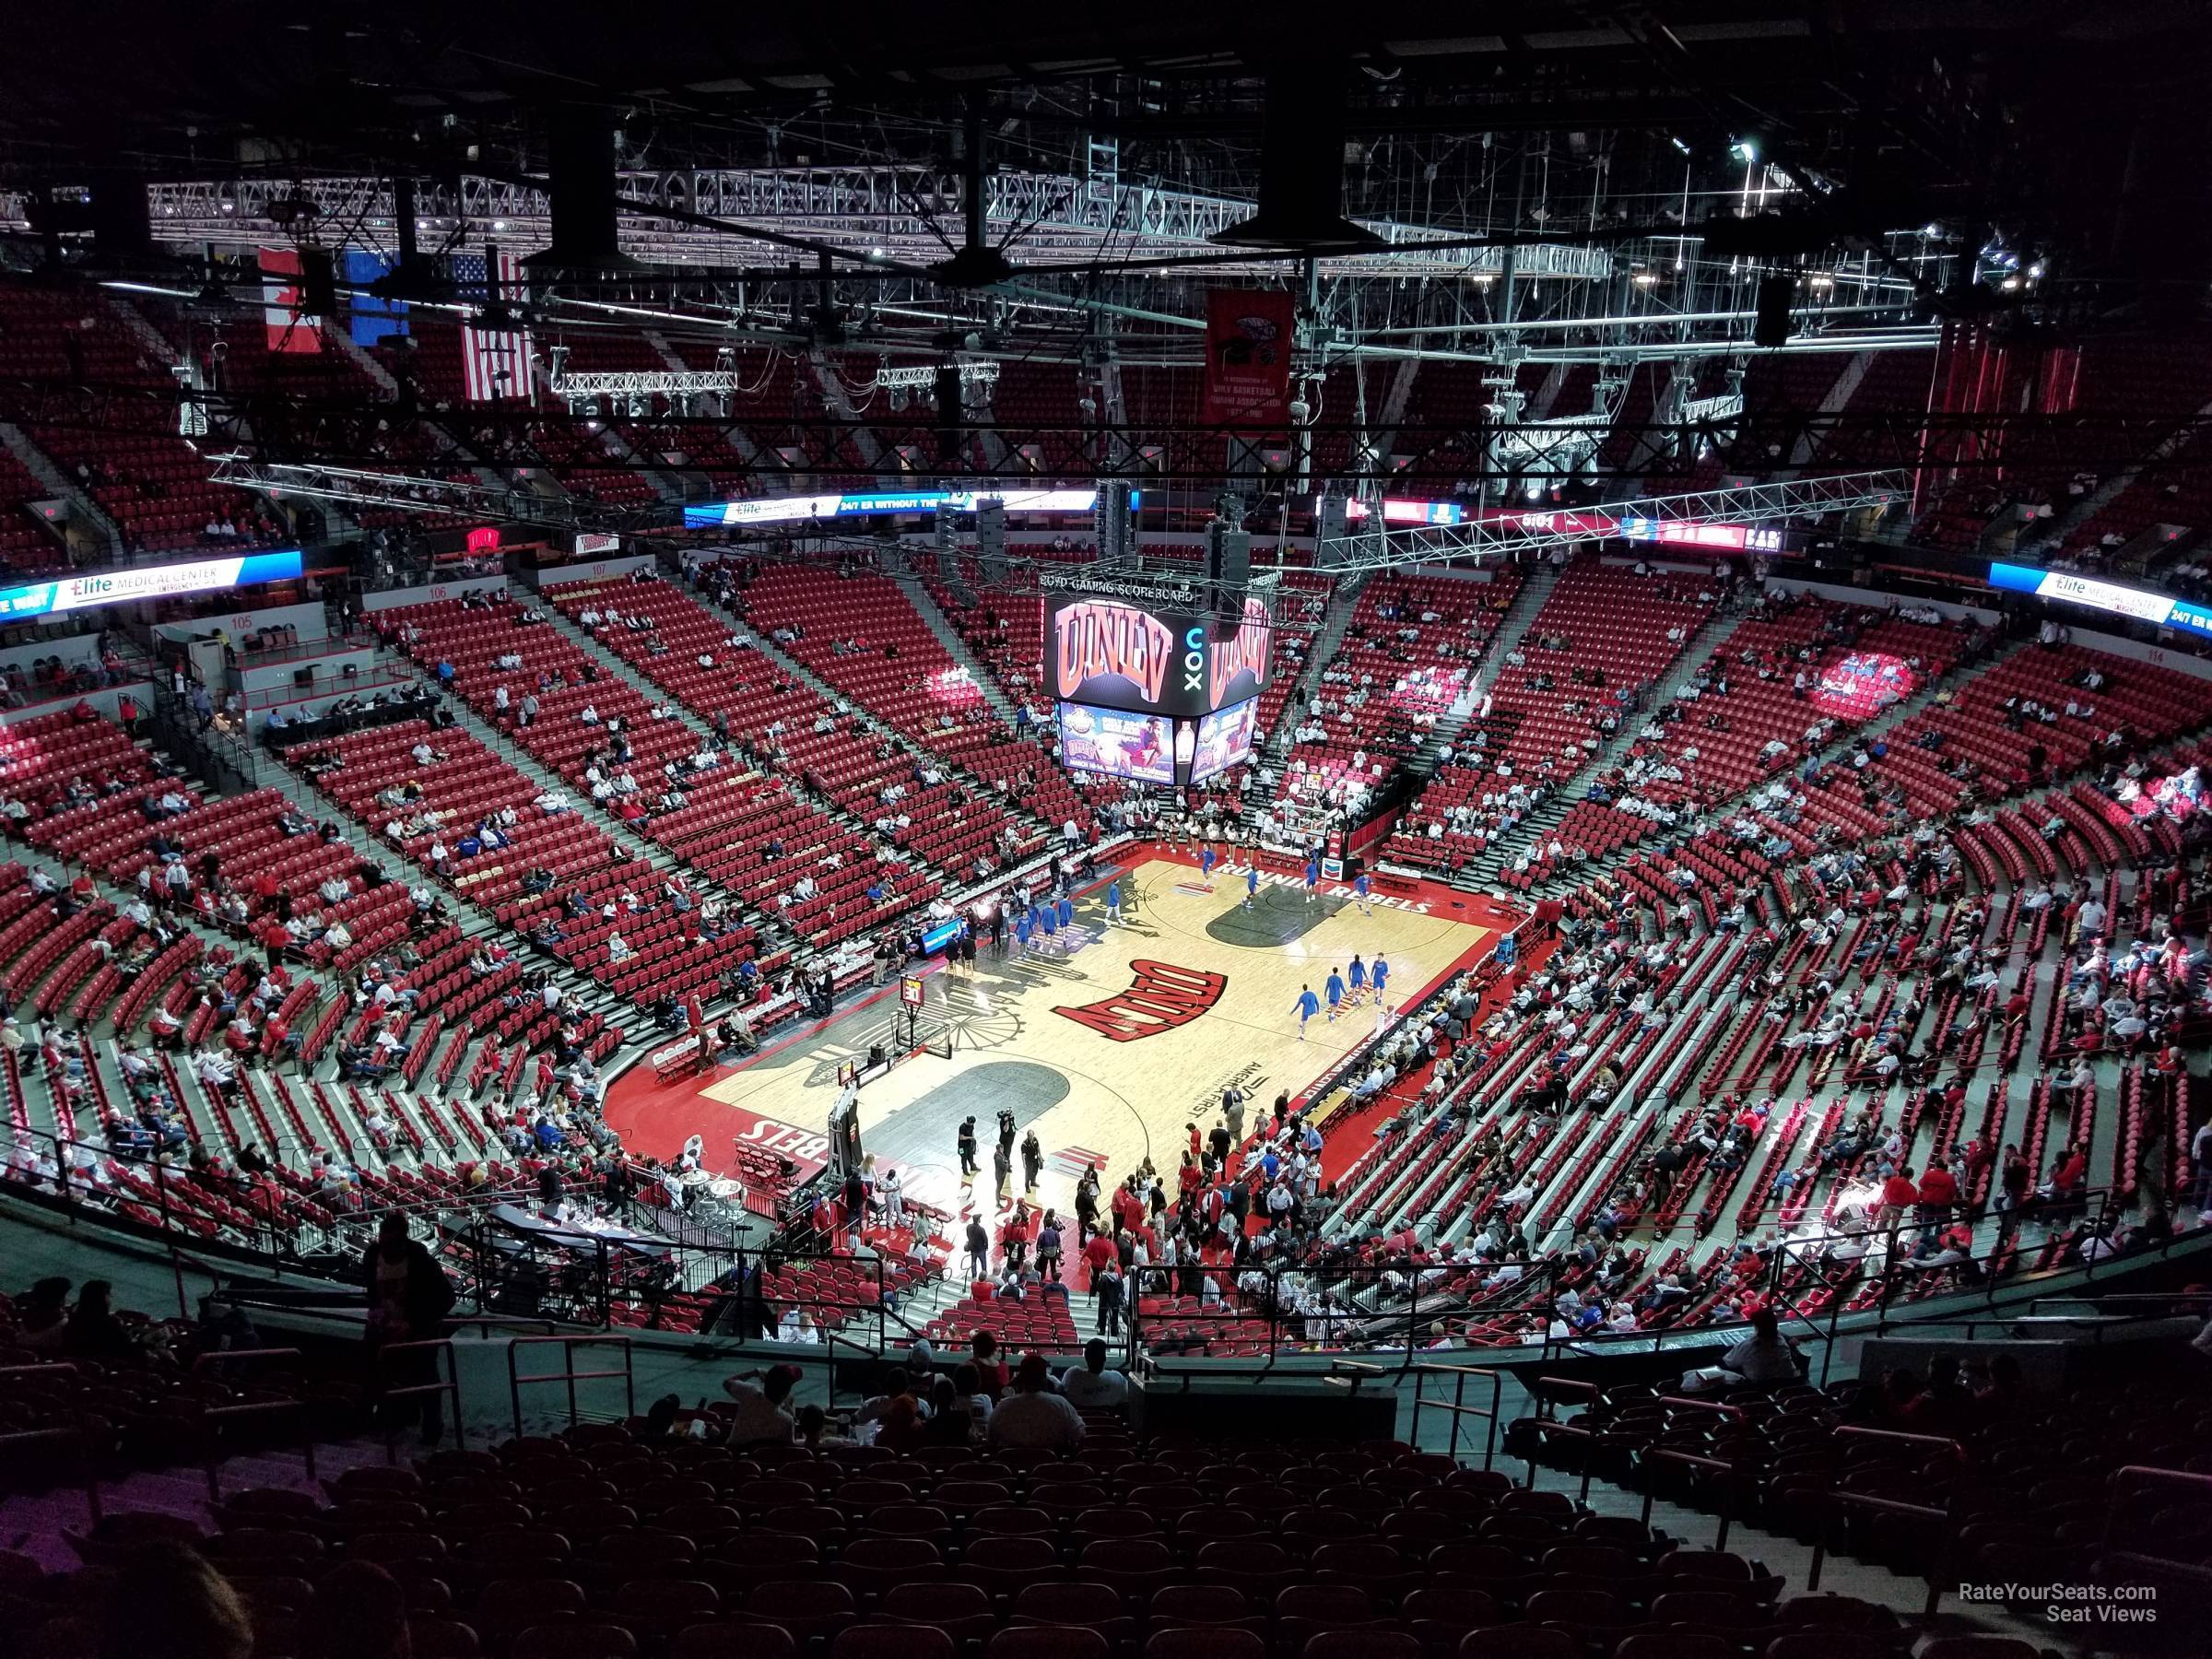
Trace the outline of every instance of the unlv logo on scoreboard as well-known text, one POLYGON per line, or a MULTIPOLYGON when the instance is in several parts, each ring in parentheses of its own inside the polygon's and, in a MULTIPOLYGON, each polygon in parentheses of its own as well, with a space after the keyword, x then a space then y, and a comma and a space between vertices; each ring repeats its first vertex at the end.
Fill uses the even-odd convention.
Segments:
POLYGON ((1266 681, 1272 646, 1272 620, 1265 604, 1256 597, 1247 596, 1236 633, 1215 645, 1209 664, 1208 701, 1211 709, 1220 709, 1239 673, 1249 673, 1255 690, 1266 681))
POLYGON ((1146 703, 1158 704, 1175 643, 1170 627, 1147 612, 1105 601, 1086 601, 1061 608, 1053 618, 1053 670, 1057 697, 1075 700, 1086 682, 1100 676, 1118 676, 1136 685, 1146 703))
POLYGON ((1216 1005, 1227 985, 1225 974, 1193 970, 1146 959, 1135 959, 1131 964, 1136 981, 1130 990, 1082 1006, 1058 1006, 1053 1011, 1088 1027, 1117 1043, 1135 1041, 1185 1025, 1216 1005))

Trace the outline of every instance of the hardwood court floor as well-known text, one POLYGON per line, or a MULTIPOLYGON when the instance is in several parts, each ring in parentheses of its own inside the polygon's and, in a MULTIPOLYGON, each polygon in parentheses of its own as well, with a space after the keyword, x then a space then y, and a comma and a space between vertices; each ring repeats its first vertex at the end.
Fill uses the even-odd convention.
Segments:
MULTIPOLYGON (((977 961, 972 975, 929 974, 924 1021, 942 1026, 952 1057, 917 1054, 865 1085, 860 1099, 863 1147, 898 1168, 911 1194, 957 1213, 965 1199, 955 1150, 960 1119, 976 1116, 982 1166, 977 1194, 987 1197, 996 1112, 1010 1109, 1021 1132, 1034 1125, 1048 1159, 1039 1196, 1065 1211, 1083 1162, 1101 1159, 1110 1182, 1148 1154, 1164 1172, 1175 1169, 1191 1123, 1210 1131, 1222 1089, 1233 1083, 1249 1097, 1248 1125, 1287 1088, 1296 1100, 1378 1027, 1372 998, 1330 1022, 1316 1016, 1300 1041, 1295 1004, 1302 984, 1323 996, 1328 971, 1382 952, 1390 961, 1393 1010, 1462 964, 1478 959, 1509 914, 1433 888, 1416 900, 1375 900, 1362 915, 1347 891, 1324 883, 1317 900, 1278 877, 1265 881, 1248 911, 1242 873, 1218 869, 1208 893, 1189 864, 1146 850, 1119 878, 1138 899, 1121 926, 1108 924, 1104 883, 1077 900, 1075 949, 977 961)), ((733 1135, 771 1146, 805 1167, 820 1163, 839 1065, 879 1042, 895 1052, 896 995, 888 995, 735 1071, 670 1090, 626 1077, 610 1094, 607 1118, 637 1151, 665 1156, 699 1132, 710 1168, 726 1161, 733 1135)))

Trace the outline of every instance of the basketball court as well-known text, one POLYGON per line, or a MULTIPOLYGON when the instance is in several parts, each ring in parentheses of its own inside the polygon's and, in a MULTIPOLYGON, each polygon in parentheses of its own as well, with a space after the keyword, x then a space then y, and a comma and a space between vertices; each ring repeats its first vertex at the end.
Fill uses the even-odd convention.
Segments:
MULTIPOLYGON (((1066 1211, 1081 1168, 1096 1160, 1111 1184, 1148 1155, 1164 1173, 1178 1166, 1190 1123, 1210 1131, 1223 1088, 1234 1085, 1246 1094, 1248 1130, 1286 1088, 1298 1101, 1380 1027, 1372 997, 1326 1019, 1324 985, 1331 970, 1387 957, 1391 1012, 1488 953, 1496 935, 1520 919, 1504 906, 1432 885, 1371 900, 1363 915, 1348 888, 1324 881, 1311 900, 1300 881, 1267 875, 1247 909, 1243 869, 1216 868, 1209 892, 1188 856, 1145 846, 1128 851, 1117 878, 1136 899, 1123 925, 1109 924, 1106 877, 1076 900, 1072 949, 979 957, 971 975, 935 968, 925 976, 921 1027, 933 1047, 870 1077, 859 1093, 859 1125, 865 1151, 898 1168, 911 1195, 957 1214, 965 1197, 955 1146, 962 1119, 976 1118, 983 1192, 988 1192, 998 1112, 1010 1110, 1023 1134, 1034 1127, 1047 1157, 1040 1198, 1066 1211), (1309 984, 1324 1006, 1300 1035, 1296 1002, 1309 984)), ((805 1175, 829 1159, 827 1125, 842 1068, 879 1045, 899 1054, 907 1030, 896 981, 856 1008, 771 1044, 760 1056, 710 1077, 660 1085, 648 1065, 634 1066, 610 1088, 605 1116, 635 1151, 668 1158, 698 1133, 710 1168, 727 1165, 736 1141, 791 1159, 805 1175)))

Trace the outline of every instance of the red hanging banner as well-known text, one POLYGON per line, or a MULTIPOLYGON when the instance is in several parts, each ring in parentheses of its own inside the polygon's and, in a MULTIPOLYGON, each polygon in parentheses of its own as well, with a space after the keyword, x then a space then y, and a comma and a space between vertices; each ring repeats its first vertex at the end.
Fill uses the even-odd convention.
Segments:
POLYGON ((1207 309, 1207 366, 1204 397, 1204 418, 1206 421, 1242 425, 1283 425, 1288 422, 1295 312, 1293 297, 1288 291, 1239 288, 1211 290, 1207 309))

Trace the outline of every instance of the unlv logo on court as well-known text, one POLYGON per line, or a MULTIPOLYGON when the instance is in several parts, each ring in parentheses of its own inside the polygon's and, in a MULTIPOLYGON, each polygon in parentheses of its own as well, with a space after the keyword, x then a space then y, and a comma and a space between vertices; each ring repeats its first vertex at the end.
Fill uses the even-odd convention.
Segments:
POLYGON ((1053 1011, 1092 1029, 1112 1041, 1124 1043, 1181 1027, 1214 1006, 1228 983, 1224 974, 1188 969, 1147 959, 1135 959, 1131 964, 1136 982, 1130 990, 1079 1007, 1058 1006, 1053 1011))

